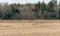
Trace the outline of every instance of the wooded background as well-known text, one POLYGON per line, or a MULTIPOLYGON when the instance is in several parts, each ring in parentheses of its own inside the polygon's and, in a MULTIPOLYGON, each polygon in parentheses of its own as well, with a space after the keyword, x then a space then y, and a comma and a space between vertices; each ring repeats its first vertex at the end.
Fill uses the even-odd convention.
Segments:
POLYGON ((30 20, 39 19, 48 20, 52 20, 57 19, 55 20, 60 19, 60 1, 58 5, 57 3, 57 0, 51 0, 47 5, 43 0, 42 4, 39 0, 37 3, 34 4, 32 3, 21 4, 19 3, 15 4, 17 3, 12 4, 4 3, 5 4, 0 3, 0 20, 30 20))

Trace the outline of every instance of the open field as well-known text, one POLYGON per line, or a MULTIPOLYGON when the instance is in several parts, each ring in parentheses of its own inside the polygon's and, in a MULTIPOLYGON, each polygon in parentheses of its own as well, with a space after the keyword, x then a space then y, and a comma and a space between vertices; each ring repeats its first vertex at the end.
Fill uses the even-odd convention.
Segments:
POLYGON ((31 21, 27 20, 23 20, 19 21, 20 20, 15 21, 14 19, 14 21, 10 20, 11 21, 7 20, 3 20, 5 21, 1 20, 0 23, 0 36, 60 36, 60 20, 29 20, 31 21))

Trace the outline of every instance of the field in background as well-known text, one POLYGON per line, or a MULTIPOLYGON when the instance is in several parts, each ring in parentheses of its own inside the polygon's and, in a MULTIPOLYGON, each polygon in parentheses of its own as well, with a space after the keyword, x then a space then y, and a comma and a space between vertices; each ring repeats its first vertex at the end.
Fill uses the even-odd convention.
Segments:
POLYGON ((60 20, 12 20, 14 21, 10 20, 1 20, 0 23, 0 36, 60 36, 60 20))

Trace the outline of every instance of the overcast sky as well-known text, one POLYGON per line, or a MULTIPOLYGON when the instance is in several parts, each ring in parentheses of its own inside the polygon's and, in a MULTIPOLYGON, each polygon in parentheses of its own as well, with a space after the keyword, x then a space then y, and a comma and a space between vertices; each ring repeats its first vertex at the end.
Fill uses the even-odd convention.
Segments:
MULTIPOLYGON (((19 3, 23 4, 28 3, 37 3, 38 1, 42 2, 43 0, 4 0, 0 0, 0 2, 8 2, 9 4, 14 3, 19 3)), ((47 3, 52 0, 44 0, 46 2, 44 3, 47 3)), ((57 0, 58 2, 60 1, 58 0, 57 0)))

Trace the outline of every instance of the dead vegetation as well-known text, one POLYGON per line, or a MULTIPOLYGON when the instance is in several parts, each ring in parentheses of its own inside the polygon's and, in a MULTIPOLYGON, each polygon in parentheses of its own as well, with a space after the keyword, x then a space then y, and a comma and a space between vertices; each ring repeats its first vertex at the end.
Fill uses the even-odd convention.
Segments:
POLYGON ((18 21, 20 20, 15 21, 14 19, 14 21, 10 20, 6 21, 8 20, 4 20, 3 22, 3 19, 0 23, 0 36, 60 36, 60 27, 59 29, 60 25, 60 21, 58 20, 22 20, 18 21))

